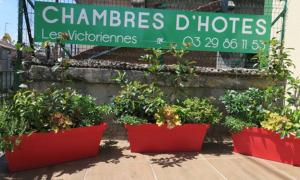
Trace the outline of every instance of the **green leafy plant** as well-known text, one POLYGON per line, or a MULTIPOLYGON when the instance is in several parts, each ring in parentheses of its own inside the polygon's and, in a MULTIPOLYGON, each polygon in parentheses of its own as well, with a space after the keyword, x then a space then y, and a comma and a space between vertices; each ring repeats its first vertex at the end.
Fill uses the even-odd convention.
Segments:
POLYGON ((290 49, 285 48, 282 43, 280 43, 277 39, 273 38, 268 44, 270 45, 270 49, 271 49, 270 53, 266 53, 263 49, 256 55, 254 59, 258 60, 258 64, 257 65, 259 69, 261 72, 266 73, 273 79, 277 81, 283 81, 290 77, 292 73, 291 69, 295 67, 292 60, 291 61, 290 56, 288 50, 290 49))
POLYGON ((259 69, 273 79, 276 83, 280 82, 284 82, 284 85, 277 84, 267 90, 265 98, 266 104, 268 104, 267 109, 271 111, 265 120, 261 124, 264 128, 275 131, 280 134, 283 138, 291 134, 296 135, 300 138, 300 115, 299 111, 300 103, 300 82, 299 78, 295 77, 292 71, 295 66, 290 58, 289 52, 290 48, 285 48, 282 43, 275 39, 272 39, 269 43, 271 49, 271 53, 267 54, 262 51, 255 57, 259 62, 259 69))
POLYGON ((14 138, 10 139, 10 137, 17 137, 24 134, 30 134, 33 132, 46 132, 53 131, 57 132, 64 129, 95 125, 100 123, 104 120, 103 116, 106 109, 102 106, 98 106, 95 102, 95 99, 90 96, 84 96, 69 88, 63 89, 55 89, 51 88, 43 92, 38 92, 30 90, 22 90, 17 92, 14 96, 11 102, 5 103, 0 112, 0 150, 4 151, 7 150, 12 150, 15 144, 19 142, 19 138, 14 138))
POLYGON ((287 96, 286 95, 286 100, 288 104, 287 105, 291 108, 299 110, 300 108, 300 78, 298 78, 290 77, 288 80, 288 84, 286 92, 287 96))
POLYGON ((119 123, 133 125, 145 124, 149 121, 147 119, 136 117, 137 116, 123 115, 125 116, 121 116, 118 120, 119 123))
POLYGON ((172 65, 172 71, 170 71, 171 75, 174 76, 173 81, 175 87, 172 93, 170 98, 171 102, 175 102, 177 101, 179 97, 185 97, 185 92, 183 89, 185 85, 185 82, 187 82, 191 76, 195 75, 195 61, 190 60, 185 58, 185 56, 188 52, 187 50, 190 45, 188 44, 184 44, 183 48, 180 49, 176 44, 170 44, 169 48, 168 50, 154 49, 146 49, 146 54, 140 57, 142 58, 140 59, 148 63, 149 65, 145 74, 147 76, 150 74, 153 78, 152 80, 154 84, 157 84, 157 80, 159 75, 161 75, 164 70, 166 66, 163 63, 163 59, 165 55, 171 55, 177 63, 172 65))
POLYGON ((261 126, 266 129, 275 131, 276 132, 280 133, 281 137, 283 138, 290 135, 288 134, 292 133, 291 132, 293 128, 293 124, 289 118, 285 116, 283 116, 277 113, 269 113, 268 116, 265 120, 261 122, 261 126))
POLYGON ((243 121, 255 124, 260 124, 261 121, 265 120, 266 115, 265 100, 265 91, 254 88, 250 88, 247 90, 242 92, 234 91, 236 90, 231 90, 226 92, 225 95, 220 98, 221 102, 225 105, 225 108, 229 116, 231 116, 235 118, 243 120, 243 121))
POLYGON ((266 109, 272 112, 282 113, 280 112, 282 112, 284 101, 283 103, 285 96, 285 88, 281 86, 271 86, 264 90, 264 98, 265 103, 264 105, 266 109))
POLYGON ((285 114, 290 120, 291 118, 292 124, 293 122, 292 133, 294 135, 296 135, 296 137, 300 138, 300 110, 298 109, 294 110, 290 110, 285 112, 285 114))
POLYGON ((237 133, 241 131, 245 128, 250 127, 256 127, 257 125, 251 122, 247 122, 243 120, 239 119, 235 117, 230 116, 226 116, 228 117, 225 117, 225 119, 223 123, 223 126, 227 128, 229 131, 229 132, 233 133, 237 133))
POLYGON ((218 124, 220 121, 222 117, 222 115, 217 108, 213 104, 211 99, 192 98, 188 98, 183 101, 180 105, 181 106, 177 106, 177 111, 179 114, 180 118, 183 123, 208 123, 214 125, 218 124))
POLYGON ((181 87, 185 87, 184 86, 183 82, 189 81, 188 80, 190 76, 195 74, 195 66, 196 62, 185 58, 185 56, 189 51, 186 49, 191 46, 188 44, 184 44, 184 48, 180 49, 179 50, 176 44, 171 44, 168 51, 176 60, 177 63, 174 65, 175 69, 176 78, 175 79, 176 84, 181 87))
POLYGON ((148 69, 148 73, 152 73, 156 75, 162 71, 164 67, 164 65, 162 65, 162 61, 163 57, 166 52, 167 51, 165 51, 161 49, 146 49, 146 53, 147 51, 148 53, 140 57, 142 58, 139 58, 143 61, 148 63, 149 65, 148 69))
MULTIPOLYGON (((280 121, 278 126, 280 126, 283 128, 273 128, 272 130, 276 131, 277 133, 281 134, 282 137, 287 137, 285 136, 293 135, 299 138, 300 138, 300 110, 298 109, 285 108, 283 111, 282 115, 279 116, 284 117, 289 120, 284 121, 280 121)), ((269 118, 269 122, 270 121, 273 119, 269 118)))
POLYGON ((116 116, 118 118, 125 115, 135 116, 139 118, 147 119, 150 121, 154 122, 154 114, 160 109, 165 106, 166 102, 163 97, 163 92, 157 87, 153 84, 147 85, 148 84, 143 84, 137 81, 132 81, 122 86, 122 90, 120 91, 119 95, 115 96, 113 100, 113 109, 116 116))

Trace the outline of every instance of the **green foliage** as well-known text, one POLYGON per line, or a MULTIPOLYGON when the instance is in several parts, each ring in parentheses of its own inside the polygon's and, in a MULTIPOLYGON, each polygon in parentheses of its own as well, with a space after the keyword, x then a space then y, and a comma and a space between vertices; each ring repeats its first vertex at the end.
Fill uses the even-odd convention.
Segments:
POLYGON ((147 77, 150 73, 151 74, 153 78, 152 80, 154 84, 157 84, 157 80, 159 75, 161 75, 162 71, 165 69, 165 65, 163 63, 163 59, 165 55, 171 55, 174 59, 176 62, 176 64, 172 65, 174 71, 171 71, 171 75, 174 76, 173 81, 174 79, 173 84, 174 84, 176 88, 174 90, 171 94, 170 100, 173 102, 177 101, 178 97, 184 96, 185 94, 183 89, 181 88, 184 88, 184 83, 188 81, 188 80, 191 76, 195 75, 195 62, 185 58, 184 56, 188 53, 187 49, 190 45, 185 43, 184 47, 186 48, 178 49, 178 48, 176 44, 171 44, 168 50, 154 49, 147 50, 148 53, 142 56, 141 55, 141 60, 145 61, 146 62, 150 65, 147 70, 146 75, 147 77))
POLYGON ((274 131, 280 133, 281 137, 283 138, 289 135, 293 129, 293 122, 291 122, 291 120, 285 116, 283 116, 277 113, 269 113, 268 116, 265 121, 261 122, 261 126, 266 129, 274 131))
POLYGON ((85 126, 90 126, 98 124, 103 121, 103 116, 106 109, 102 106, 98 106, 95 102, 95 99, 90 96, 83 96, 71 89, 49 89, 44 92, 39 92, 28 90, 17 91, 12 101, 4 105, 0 111, 0 150, 12 149, 15 142, 3 140, 9 137, 25 134, 29 134, 33 132, 46 132, 53 131, 57 132, 64 129, 85 126))
POLYGON ((177 106, 177 111, 179 114, 180 118, 183 123, 208 123, 214 125, 218 124, 220 122, 222 115, 217 108, 213 105, 212 100, 208 99, 192 98, 188 99, 187 99, 182 102, 181 106, 177 106))
POLYGON ((121 116, 118 120, 119 123, 133 125, 146 124, 148 122, 147 119, 136 117, 137 116, 123 115, 125 116, 121 116))
POLYGON ((165 106, 166 102, 163 98, 163 92, 159 88, 152 84, 148 85, 135 81, 127 83, 123 86, 119 94, 113 100, 113 109, 115 114, 118 118, 125 115, 135 116, 141 118, 147 119, 150 121, 154 121, 154 114, 160 109, 165 106))
POLYGON ((278 113, 282 112, 284 97, 285 99, 285 91, 284 87, 280 86, 270 86, 272 87, 268 87, 265 91, 264 89, 264 98, 265 103, 264 105, 266 109, 272 112, 278 112, 278 113))
POLYGON ((271 46, 271 51, 268 55, 265 51, 260 51, 255 58, 256 59, 257 59, 259 63, 258 64, 259 68, 262 72, 267 73, 270 77, 274 79, 274 80, 281 81, 285 80, 292 75, 292 73, 291 69, 295 67, 292 60, 288 57, 290 57, 288 50, 283 46, 284 45, 274 38, 269 42, 270 48, 271 46))
MULTIPOLYGON (((299 138, 300 138, 300 109, 295 109, 293 110, 289 108, 285 109, 285 110, 283 114, 288 118, 289 118, 292 124, 292 128, 291 128, 289 133, 294 135, 299 138)), ((281 133, 280 131, 279 133, 281 133)))
POLYGON ((265 104, 265 91, 254 88, 249 88, 248 90, 243 92, 239 92, 232 90, 226 92, 225 95, 220 98, 220 99, 225 106, 226 112, 227 110, 228 115, 238 119, 240 119, 246 122, 253 123, 258 125, 259 123, 265 119, 266 115, 266 110, 264 106, 265 104))
POLYGON ((251 122, 247 122, 243 120, 230 116, 227 116, 224 121, 223 123, 224 127, 228 128, 231 133, 237 133, 241 131, 245 128, 249 127, 253 127, 257 126, 257 125, 251 122))
POLYGON ((165 107, 159 110, 155 115, 156 123, 158 126, 167 125, 168 128, 175 128, 173 127, 177 126, 181 125, 181 121, 178 114, 177 115, 177 111, 176 107, 170 106, 165 106, 165 107))
POLYGON ((263 72, 270 76, 275 82, 282 81, 286 83, 285 86, 281 86, 281 87, 277 85, 268 89, 266 92, 265 100, 267 105, 266 107, 272 112, 267 117, 261 124, 264 128, 275 131, 280 134, 283 138, 292 134, 300 137, 300 115, 299 111, 300 103, 300 78, 295 78, 293 72, 291 71, 295 66, 290 58, 289 49, 285 48, 282 43, 275 39, 270 40, 271 52, 268 54, 261 52, 255 57, 259 60, 259 69, 263 72), (282 105, 284 101, 286 102, 285 106, 280 106, 280 101, 282 105))
POLYGON ((142 58, 139 58, 143 61, 147 62, 150 66, 148 68, 148 72, 151 73, 156 74, 162 71, 164 67, 164 65, 161 65, 163 57, 166 52, 164 50, 158 49, 148 49, 146 50, 148 53, 140 57, 142 58))
POLYGON ((286 100, 288 104, 288 106, 294 109, 300 110, 300 80, 299 78, 295 78, 291 77, 288 80, 288 84, 286 93, 287 95, 286 100))
POLYGON ((114 81, 122 86, 127 84, 129 82, 126 78, 126 72, 117 71, 117 73, 118 73, 116 77, 113 78, 114 81))
POLYGON ((70 67, 71 66, 70 59, 58 58, 57 62, 55 64, 51 69, 53 72, 58 72, 60 75, 61 80, 63 84, 67 82, 68 81, 69 81, 67 76, 66 73, 66 72, 70 67))

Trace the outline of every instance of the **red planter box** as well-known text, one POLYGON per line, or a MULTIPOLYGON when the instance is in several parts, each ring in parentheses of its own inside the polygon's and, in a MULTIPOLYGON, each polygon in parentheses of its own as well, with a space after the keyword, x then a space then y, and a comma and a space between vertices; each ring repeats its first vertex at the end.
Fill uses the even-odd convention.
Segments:
POLYGON ((100 140, 101 142, 102 135, 107 126, 108 125, 104 123, 97 126, 85 127, 70 129, 57 133, 52 132, 46 133, 34 133, 30 135, 23 135, 21 138, 22 140, 20 145, 15 147, 13 152, 6 152, 6 158, 8 162, 8 168, 10 172, 12 172, 30 169, 37 168, 60 163, 68 161, 77 160, 83 158, 89 157, 96 156, 99 150, 100 140))
POLYGON ((234 145, 234 151, 241 154, 248 155, 261 158, 279 162, 300 166, 300 139, 293 137, 282 139, 280 139, 280 135, 275 133, 275 132, 260 128, 248 128, 243 130, 243 131, 232 136, 234 145))
POLYGON ((160 127, 154 124, 146 124, 144 125, 125 125, 126 130, 127 129, 131 152, 153 152, 157 153, 170 152, 200 152, 202 147, 203 141, 208 128, 211 126, 207 124, 186 124, 169 129, 165 126, 160 127))

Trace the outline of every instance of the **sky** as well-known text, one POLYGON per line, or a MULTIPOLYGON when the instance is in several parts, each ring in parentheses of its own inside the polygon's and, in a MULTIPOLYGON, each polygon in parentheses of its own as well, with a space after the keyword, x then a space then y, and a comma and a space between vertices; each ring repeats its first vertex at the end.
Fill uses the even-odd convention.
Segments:
POLYGON ((1 39, 5 31, 5 24, 8 23, 6 26, 7 32, 8 33, 11 35, 12 39, 16 41, 17 39, 17 34, 18 16, 18 0, 0 0, 0 37, 1 39))

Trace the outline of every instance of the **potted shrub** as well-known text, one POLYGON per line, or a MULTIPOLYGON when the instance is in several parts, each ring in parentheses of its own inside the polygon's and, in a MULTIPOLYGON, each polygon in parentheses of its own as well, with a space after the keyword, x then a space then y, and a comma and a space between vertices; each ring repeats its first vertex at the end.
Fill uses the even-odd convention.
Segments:
POLYGON ((229 91, 220 99, 224 104, 228 114, 223 123, 232 133, 232 136, 234 148, 234 152, 279 162, 291 164, 299 166, 300 164, 300 139, 296 138, 296 136, 300 136, 300 110, 286 110, 281 113, 271 112, 268 110, 275 110, 271 107, 272 101, 266 97, 268 96, 266 91, 251 88, 245 92, 229 91))
POLYGON ((53 89, 49 89, 44 92, 39 92, 28 90, 23 90, 16 93, 11 101, 7 102, 0 111, 0 150, 5 151, 5 155, 8 162, 8 168, 11 172, 40 167, 97 155, 101 138, 103 133, 106 128, 106 124, 102 123, 105 110, 105 106, 97 106, 94 99, 89 96, 83 96, 70 89, 63 89, 59 90, 53 89))
POLYGON ((125 124, 125 128, 127 129, 131 152, 172 152, 191 151, 200 152, 206 132, 210 125, 218 122, 221 115, 209 100, 196 98, 186 100, 175 105, 169 104, 164 99, 163 93, 159 88, 152 84, 148 85, 135 81, 122 85, 122 89, 118 96, 115 97, 113 101, 113 109, 116 115, 118 122, 125 124))

